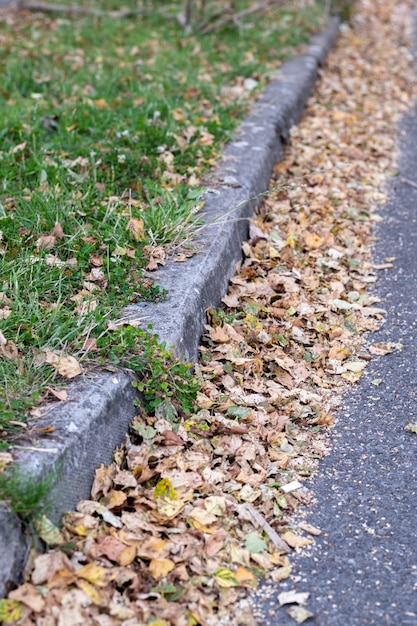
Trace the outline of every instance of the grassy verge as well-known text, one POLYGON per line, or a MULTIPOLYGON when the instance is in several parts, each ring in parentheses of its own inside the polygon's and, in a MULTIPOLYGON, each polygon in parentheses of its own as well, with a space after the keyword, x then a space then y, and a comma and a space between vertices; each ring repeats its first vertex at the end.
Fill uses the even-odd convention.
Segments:
MULTIPOLYGON (((50 394, 62 380, 76 376, 87 363, 114 358, 121 335, 107 322, 116 318, 126 304, 163 297, 145 272, 164 260, 167 248, 175 249, 189 239, 200 201, 198 188, 200 176, 210 168, 244 112, 257 87, 264 85, 273 69, 319 26, 324 10, 312 5, 276 9, 254 16, 241 29, 229 28, 204 37, 186 36, 176 22, 157 15, 127 19, 87 16, 74 18, 23 13, 7 15, 0 27, 1 60, 0 113, 0 178, 2 182, 0 204, 0 376, 4 383, 0 392, 0 446, 6 448, 17 427, 26 422, 28 411, 50 394)), ((143 360, 150 350, 146 333, 129 330, 128 349, 116 362, 143 360)))

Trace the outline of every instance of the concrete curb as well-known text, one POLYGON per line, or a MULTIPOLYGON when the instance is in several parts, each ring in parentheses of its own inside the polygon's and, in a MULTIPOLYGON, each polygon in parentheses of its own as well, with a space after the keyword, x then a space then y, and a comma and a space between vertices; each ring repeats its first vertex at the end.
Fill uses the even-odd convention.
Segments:
MULTIPOLYGON (((247 219, 252 213, 257 202, 256 197, 267 189, 274 163, 280 160, 290 128, 298 121, 318 76, 318 69, 324 62, 337 37, 340 20, 332 18, 326 31, 313 37, 306 53, 282 65, 277 78, 268 85, 241 126, 233 141, 225 149, 221 161, 214 173, 206 197, 204 216, 207 225, 204 229, 200 252, 185 263, 169 263, 157 273, 157 283, 168 291, 168 300, 155 304, 135 305, 127 309, 128 317, 142 320, 143 324, 152 323, 153 331, 169 346, 175 345, 177 354, 191 361, 195 360, 207 308, 218 306, 241 256, 241 243, 246 238, 248 229, 247 219)), ((78 500, 88 498, 95 469, 100 463, 109 464, 114 448, 122 442, 136 410, 133 403, 137 396, 126 373, 98 372, 68 385, 69 401, 53 408, 45 419, 45 425, 54 424, 54 433, 37 441, 37 447, 16 450, 19 465, 36 480, 41 480, 52 470, 58 470, 59 476, 51 494, 55 506, 51 516, 56 521, 63 511, 73 508, 78 500)), ((30 544, 30 538, 26 536, 17 517, 3 510, 0 514, 0 598, 8 591, 8 581, 18 581, 30 544)))

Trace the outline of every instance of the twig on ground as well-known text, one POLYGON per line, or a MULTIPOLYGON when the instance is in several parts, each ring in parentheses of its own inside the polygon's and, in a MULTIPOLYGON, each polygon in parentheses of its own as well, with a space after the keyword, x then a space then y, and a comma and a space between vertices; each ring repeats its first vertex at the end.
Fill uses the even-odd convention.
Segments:
POLYGON ((401 181, 403 184, 407 184, 415 188, 417 188, 417 183, 408 179, 402 176, 401 181))
POLYGON ((228 24, 232 22, 236 23, 240 21, 240 19, 253 14, 257 12, 261 11, 267 8, 272 4, 281 5, 284 3, 284 0, 266 0, 263 2, 259 3, 239 12, 227 15, 227 16, 213 24, 210 25, 204 24, 198 29, 201 34, 207 34, 214 31, 219 29, 228 24))
POLYGON ((124 17, 129 17, 142 14, 145 12, 140 9, 128 9, 109 11, 88 7, 55 4, 51 4, 42 2, 25 2, 25 0, 21 0, 18 4, 18 8, 24 10, 45 12, 48 13, 66 13, 79 15, 82 14, 87 14, 97 16, 124 17))
POLYGON ((286 553, 290 553, 290 549, 287 543, 283 540, 255 507, 248 503, 245 503, 236 507, 237 512, 244 517, 250 516, 251 521, 261 528, 268 536, 277 549, 286 553))

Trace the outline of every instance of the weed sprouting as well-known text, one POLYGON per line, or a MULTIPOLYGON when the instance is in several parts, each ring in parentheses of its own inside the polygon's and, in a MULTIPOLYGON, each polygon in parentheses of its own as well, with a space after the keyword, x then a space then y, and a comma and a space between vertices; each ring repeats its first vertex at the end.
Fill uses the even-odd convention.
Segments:
POLYGON ((138 374, 138 379, 132 383, 143 395, 146 410, 152 413, 165 399, 173 399, 184 412, 192 412, 198 389, 200 385, 191 372, 191 366, 175 358, 172 352, 166 349, 165 344, 158 343, 158 338, 150 333, 152 328, 148 328, 148 332, 132 326, 124 326, 110 333, 106 333, 98 339, 97 344, 103 359, 130 370, 138 374))
POLYGON ((0 473, 0 502, 2 502, 14 513, 18 515, 27 526, 32 526, 37 519, 48 513, 51 507, 51 502, 50 498, 51 488, 56 479, 56 474, 52 471, 42 480, 34 482, 33 477, 25 473, 15 465, 12 465, 0 473))

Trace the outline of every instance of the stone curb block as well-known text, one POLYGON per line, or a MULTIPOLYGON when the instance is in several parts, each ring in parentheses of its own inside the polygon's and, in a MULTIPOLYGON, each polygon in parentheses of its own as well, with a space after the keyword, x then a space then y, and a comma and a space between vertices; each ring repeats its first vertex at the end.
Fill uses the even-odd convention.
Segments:
MULTIPOLYGON (((127 316, 132 319, 140 319, 144 328, 151 322, 153 330, 168 347, 175 346, 176 354, 195 362, 207 308, 218 306, 241 257, 241 242, 247 237, 248 221, 259 198, 267 189, 274 164, 281 158, 290 129, 299 119, 318 76, 318 68, 323 64, 338 35, 339 19, 332 18, 326 31, 312 38, 305 54, 283 64, 276 79, 268 85, 241 125, 233 140, 226 146, 220 163, 214 173, 205 197, 204 218, 206 226, 202 230, 199 253, 184 263, 169 263, 157 273, 158 284, 169 292, 166 301, 128 307, 127 316)), ((100 463, 109 464, 114 449, 125 437, 129 423, 135 414, 134 400, 138 397, 127 373, 100 372, 68 384, 69 401, 53 408, 43 420, 45 425, 54 424, 54 433, 38 440, 39 449, 31 448, 18 450, 18 464, 35 480, 42 480, 52 469, 57 471, 59 477, 51 492, 54 508, 51 517, 56 521, 62 512, 73 508, 78 500, 88 498, 95 469, 100 463)), ((30 544, 30 538, 26 536, 17 517, 4 510, 0 512, 0 598, 7 592, 7 581, 18 581, 30 544)))

